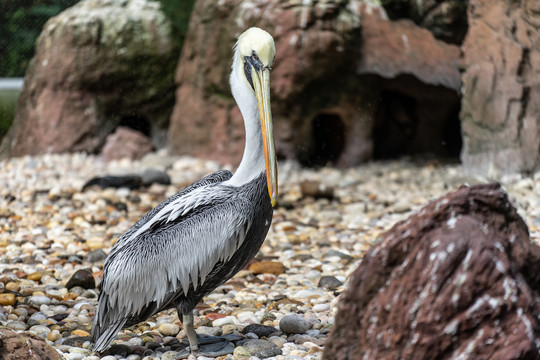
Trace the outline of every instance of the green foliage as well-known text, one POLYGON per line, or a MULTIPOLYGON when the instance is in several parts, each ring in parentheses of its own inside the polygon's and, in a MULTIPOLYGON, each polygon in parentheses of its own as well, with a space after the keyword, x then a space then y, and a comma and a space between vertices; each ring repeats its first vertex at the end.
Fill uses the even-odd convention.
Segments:
MULTIPOLYGON (((0 0, 0 77, 23 77, 29 62, 33 56, 35 43, 46 21, 72 5, 76 4, 79 0, 0 0)), ((179 41, 180 48, 187 31, 190 16, 195 0, 158 0, 162 5, 162 9, 171 21, 173 28, 173 37, 179 41)))
POLYGON ((187 31, 189 23, 189 19, 195 2, 195 0, 157 0, 162 4, 162 9, 166 16, 170 19, 172 26, 174 39, 179 39, 181 48, 187 31))
POLYGON ((56 15, 63 10, 77 3, 80 0, 0 0, 0 77, 22 77, 30 60, 34 53, 34 45, 36 40, 40 33, 43 26, 48 19, 56 15))

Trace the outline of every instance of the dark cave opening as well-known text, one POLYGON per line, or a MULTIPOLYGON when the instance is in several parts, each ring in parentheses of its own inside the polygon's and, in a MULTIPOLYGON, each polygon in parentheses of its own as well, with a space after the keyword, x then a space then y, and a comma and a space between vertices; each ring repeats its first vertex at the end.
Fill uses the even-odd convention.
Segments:
POLYGON ((122 116, 118 125, 119 126, 127 127, 140 132, 144 134, 145 136, 150 137, 151 135, 151 125, 149 120, 145 117, 140 115, 135 114, 126 115, 122 116))
POLYGON ((329 113, 323 112, 315 116, 311 122, 311 140, 306 155, 301 161, 303 166, 317 167, 329 165, 335 165, 344 149, 345 143, 345 127, 340 116, 334 113, 329 113))
POLYGON ((373 154, 373 159, 391 159, 406 156, 433 156, 447 160, 458 160, 462 147, 461 128, 459 116, 460 104, 458 95, 453 96, 433 97, 420 100, 395 90, 385 90, 381 94, 375 115, 373 134, 374 143, 373 154))

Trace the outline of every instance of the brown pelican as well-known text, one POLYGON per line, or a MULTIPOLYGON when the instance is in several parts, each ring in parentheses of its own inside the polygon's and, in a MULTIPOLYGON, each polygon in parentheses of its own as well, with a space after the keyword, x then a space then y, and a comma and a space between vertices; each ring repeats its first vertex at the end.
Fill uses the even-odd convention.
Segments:
POLYGON ((240 35, 236 43, 230 80, 231 90, 244 119, 246 134, 246 142, 242 160, 234 175, 228 171, 219 171, 203 178, 164 201, 134 224, 114 245, 104 264, 98 304, 92 328, 92 339, 95 343, 94 351, 100 352, 106 349, 120 330, 145 320, 159 311, 175 307, 182 319, 191 350, 198 350, 198 340, 193 324, 193 309, 204 296, 229 279, 240 270, 256 255, 268 232, 277 198, 277 171, 270 103, 270 72, 275 53, 274 39, 266 32, 258 28, 250 28, 240 35))

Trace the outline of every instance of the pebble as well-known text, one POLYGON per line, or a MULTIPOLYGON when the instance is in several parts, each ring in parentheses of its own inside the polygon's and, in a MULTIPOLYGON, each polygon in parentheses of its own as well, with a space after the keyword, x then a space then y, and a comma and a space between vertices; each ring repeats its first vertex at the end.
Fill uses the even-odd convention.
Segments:
POLYGON ((253 262, 247 269, 255 274, 261 274, 265 273, 269 274, 280 275, 285 273, 286 269, 283 263, 274 261, 262 261, 258 262, 253 262))
POLYGON ((315 312, 322 312, 326 311, 330 309, 330 305, 323 303, 319 304, 317 304, 313 306, 312 310, 315 312))
POLYGON ((107 255, 102 249, 97 249, 91 251, 85 255, 84 260, 87 262, 92 263, 104 261, 106 259, 107 255))
POLYGON ((180 330, 180 328, 178 325, 174 324, 165 323, 160 325, 159 324, 158 330, 162 335, 169 336, 174 336, 178 334, 180 330))
POLYGON ((5 306, 13 306, 15 303, 15 294, 5 293, 4 294, 0 294, 0 305, 5 306))
MULTIPOLYGON (((348 276, 356 267, 367 250, 389 228, 435 198, 462 184, 479 182, 463 175, 459 166, 428 163, 423 164, 400 160, 372 163, 349 169, 322 168, 318 169, 301 168, 287 161, 280 162, 280 206, 275 209, 271 228, 251 270, 244 270, 201 301, 195 313, 195 326, 199 334, 240 336, 245 342, 221 360, 260 358, 247 350, 247 341, 265 341, 280 350, 281 354, 270 356, 270 360, 320 360, 328 332, 333 326, 338 296, 348 276), (300 183, 311 180, 317 187, 312 195, 303 194, 300 183), (331 197, 323 194, 321 186, 332 190, 331 197)), ((160 150, 142 161, 123 160, 106 163, 100 157, 84 154, 51 154, 0 160, 0 323, 10 328, 41 333, 67 359, 99 360, 99 356, 91 355, 88 337, 95 312, 103 262, 117 238, 149 210, 184 186, 223 167, 217 163, 186 157, 173 157, 160 150), (154 185, 146 189, 102 189, 93 186, 81 192, 84 183, 95 176, 141 174, 148 168, 157 168, 170 177, 171 185, 154 185), (82 270, 88 283, 69 283, 82 270)), ((171 309, 119 333, 115 353, 103 355, 102 359, 154 360, 169 356, 176 357, 186 333, 176 330, 176 311, 171 309)), ((500 181, 528 225, 532 241, 540 240, 540 189, 537 184, 540 171, 529 177, 506 177, 500 181)))
POLYGON ((224 318, 220 318, 213 321, 212 324, 213 327, 220 327, 224 325, 233 324, 234 324, 234 319, 231 317, 226 317, 224 318))
POLYGON ((28 326, 24 322, 20 321, 8 321, 6 324, 7 327, 14 330, 27 330, 28 326))
POLYGON ((337 288, 342 285, 344 284, 334 276, 322 276, 319 281, 318 285, 316 285, 320 288, 323 288, 333 290, 337 288))
POLYGON ((80 269, 75 272, 65 285, 68 290, 74 287, 78 286, 84 289, 91 289, 95 288, 95 281, 91 271, 87 269, 80 269))
POLYGON ((28 323, 30 326, 37 325, 41 324, 46 322, 47 318, 47 316, 42 312, 40 311, 33 314, 32 314, 28 320, 28 323))
POLYGON ((36 295, 38 296, 33 296, 28 299, 29 304, 39 307, 42 305, 48 305, 51 303, 51 299, 49 297, 41 295, 36 295))
POLYGON ((71 334, 76 336, 85 337, 90 336, 90 333, 84 330, 78 329, 71 331, 71 334))
POLYGON ((164 171, 153 169, 147 169, 146 171, 145 169, 141 175, 142 184, 145 186, 148 186, 152 184, 158 184, 167 185, 171 184, 171 180, 168 174, 164 171))
POLYGON ((49 333, 51 332, 51 328, 50 330, 47 326, 41 325, 33 325, 29 330, 29 332, 33 333, 43 338, 47 338, 49 333))
POLYGON ((237 346, 234 350, 233 352, 233 356, 235 360, 248 360, 251 356, 251 355, 247 348, 246 348, 242 346, 237 346))
POLYGON ((265 340, 259 339, 252 340, 248 340, 241 345, 246 349, 250 356, 254 356, 260 359, 264 359, 270 357, 283 354, 281 350, 275 343, 265 340))
POLYGON ((203 326, 199 326, 197 329, 197 333, 211 336, 221 336, 223 332, 221 327, 215 327, 203 326))
POLYGON ((286 315, 280 320, 279 325, 280 330, 285 333, 290 334, 302 334, 306 333, 309 329, 310 325, 308 321, 295 315, 286 315))
POLYGON ((252 333, 259 337, 259 338, 263 337, 267 337, 272 334, 278 332, 279 330, 273 327, 257 324, 251 324, 247 326, 242 330, 243 335, 244 334, 252 333))

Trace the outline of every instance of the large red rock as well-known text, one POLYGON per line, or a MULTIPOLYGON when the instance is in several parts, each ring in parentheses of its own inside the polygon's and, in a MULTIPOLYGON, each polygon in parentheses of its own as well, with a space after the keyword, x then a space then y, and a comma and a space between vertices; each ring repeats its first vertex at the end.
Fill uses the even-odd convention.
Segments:
POLYGON ((492 360, 535 359, 540 358, 540 248, 529 240, 527 227, 498 184, 464 187, 434 201, 388 231, 381 243, 370 249, 351 277, 349 286, 340 299, 334 328, 326 343, 323 359, 488 359, 492 360))
MULTIPOLYGON (((402 141, 404 147, 415 141, 420 144, 405 151, 424 151, 427 141, 437 145, 443 142, 449 118, 457 119, 458 95, 460 76, 457 66, 458 48, 435 39, 432 34, 408 21, 391 22, 383 9, 367 0, 288 2, 273 0, 255 2, 244 0, 199 0, 195 5, 176 76, 177 86, 175 107, 171 118, 169 145, 173 153, 195 155, 232 163, 240 162, 244 143, 243 121, 230 93, 229 78, 233 46, 238 35, 250 26, 259 26, 274 35, 277 53, 271 76, 272 102, 277 150, 280 157, 299 159, 306 164, 324 165, 328 162, 345 166, 357 164, 372 158, 374 150, 374 128, 386 129, 385 118, 412 126, 410 137, 402 141), (413 108, 408 105, 405 120, 389 110, 387 103, 380 102, 381 97, 401 93, 406 100, 412 98, 413 108), (417 131, 418 126, 438 129, 417 131)), ((396 135, 403 137, 406 131, 397 130, 396 135)))
POLYGON ((19 334, 10 329, 4 328, 0 328, 0 359, 5 360, 45 360, 61 360, 62 358, 54 348, 46 343, 45 340, 36 335, 27 332, 19 334))
POLYGON ((494 176, 515 172, 530 172, 540 167, 540 81, 540 4, 537 0, 517 1, 491 0, 470 0, 468 9, 469 30, 463 46, 464 60, 462 111, 461 113, 464 145, 461 157, 465 169, 471 173, 494 176))
POLYGON ((145 0, 87 0, 78 3, 47 22, 36 44, 36 53, 27 71, 13 126, 2 142, 0 153, 8 156, 79 151, 98 152, 102 147, 106 137, 119 125, 129 126, 142 131, 151 137, 155 145, 163 146, 169 118, 174 100, 174 70, 177 54, 171 33, 170 23, 161 11, 158 3, 145 0))

